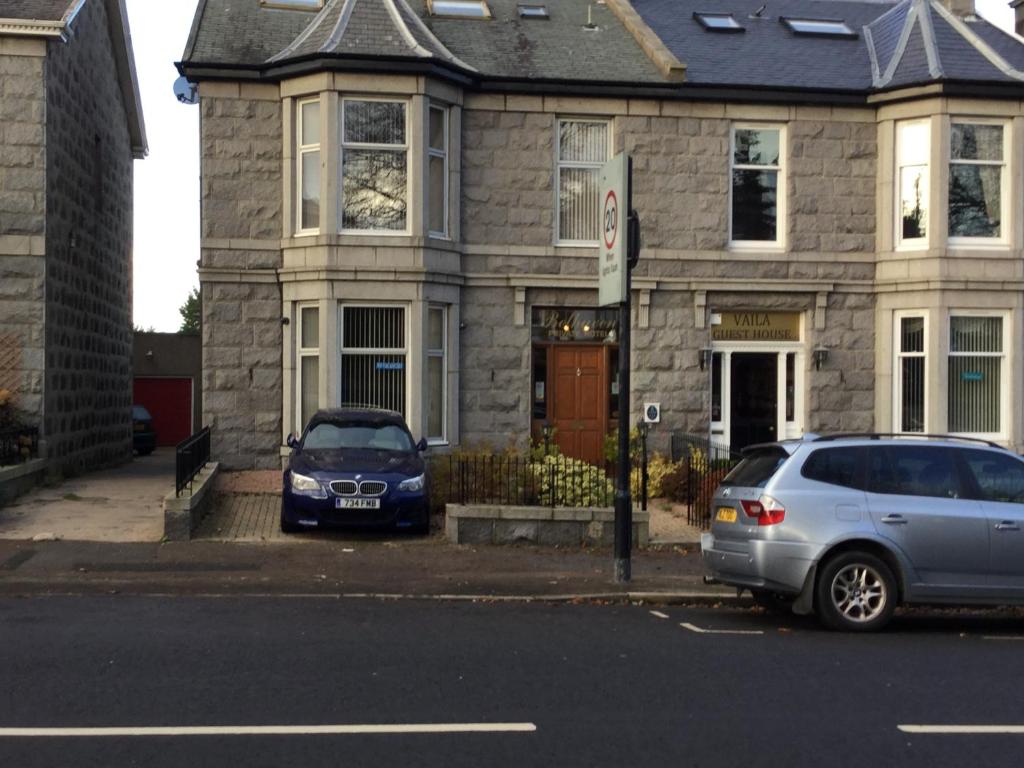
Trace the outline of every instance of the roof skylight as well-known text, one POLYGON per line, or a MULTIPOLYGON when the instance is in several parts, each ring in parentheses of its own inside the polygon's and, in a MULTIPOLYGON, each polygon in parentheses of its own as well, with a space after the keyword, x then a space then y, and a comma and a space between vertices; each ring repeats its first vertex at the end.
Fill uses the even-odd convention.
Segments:
POLYGON ((781 17, 780 20, 795 34, 854 38, 858 35, 842 20, 836 19, 813 19, 781 17))
POLYGON ((491 18, 491 13, 485 0, 428 0, 429 13, 433 16, 463 18, 491 18))
POLYGON ((541 4, 518 4, 518 15, 522 18, 548 19, 550 16, 547 7, 541 4))
POLYGON ((692 17, 705 29, 709 31, 724 32, 744 32, 744 27, 738 23, 731 14, 719 13, 695 12, 692 17))
POLYGON ((260 0, 261 7, 283 9, 312 10, 320 10, 323 6, 323 0, 260 0))

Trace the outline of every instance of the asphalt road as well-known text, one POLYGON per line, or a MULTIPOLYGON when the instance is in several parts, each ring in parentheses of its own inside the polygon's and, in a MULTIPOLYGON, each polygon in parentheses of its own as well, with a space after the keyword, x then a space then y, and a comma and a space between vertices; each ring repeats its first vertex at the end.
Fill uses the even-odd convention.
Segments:
POLYGON ((902 616, 881 636, 848 636, 821 631, 813 621, 746 610, 618 605, 351 600, 324 598, 215 598, 114 596, 1 599, 0 609, 0 765, 5 766, 632 766, 1019 766, 1024 734, 925 734, 901 732, 900 725, 1024 725, 1024 619, 1005 614, 902 616), (44 729, 236 727, 245 726, 367 726, 470 724, 479 729, 505 723, 513 732, 217 734, 179 732, 141 735, 63 735, 44 729), (26 737, 7 729, 41 729, 26 737))

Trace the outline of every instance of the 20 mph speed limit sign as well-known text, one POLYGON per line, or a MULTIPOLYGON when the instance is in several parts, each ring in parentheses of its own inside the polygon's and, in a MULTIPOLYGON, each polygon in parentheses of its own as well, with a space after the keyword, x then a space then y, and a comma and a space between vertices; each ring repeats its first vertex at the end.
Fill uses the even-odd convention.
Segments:
POLYGON ((601 213, 599 245, 599 306, 618 305, 626 299, 627 274, 628 156, 620 153, 600 169, 600 202, 599 209, 601 213))

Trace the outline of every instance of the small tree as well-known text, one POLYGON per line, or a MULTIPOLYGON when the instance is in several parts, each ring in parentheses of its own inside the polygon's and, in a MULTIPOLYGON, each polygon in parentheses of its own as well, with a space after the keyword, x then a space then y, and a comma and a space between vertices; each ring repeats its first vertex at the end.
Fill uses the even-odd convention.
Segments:
POLYGON ((179 312, 182 318, 182 322, 179 331, 180 333, 197 334, 200 332, 201 316, 201 306, 199 289, 195 288, 189 294, 184 304, 179 308, 179 312))

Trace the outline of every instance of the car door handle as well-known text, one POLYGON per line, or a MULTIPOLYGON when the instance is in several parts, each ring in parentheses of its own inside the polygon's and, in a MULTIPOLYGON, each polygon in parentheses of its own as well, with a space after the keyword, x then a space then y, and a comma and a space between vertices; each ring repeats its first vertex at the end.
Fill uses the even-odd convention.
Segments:
POLYGON ((881 522, 892 525, 904 525, 909 521, 901 515, 897 514, 892 514, 885 517, 881 518, 881 522))
POLYGON ((1003 521, 996 524, 995 527, 996 530, 1005 531, 1020 531, 1019 525, 1011 521, 1003 521))

